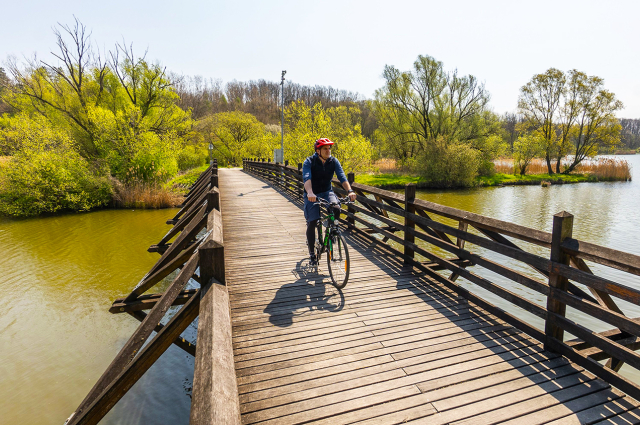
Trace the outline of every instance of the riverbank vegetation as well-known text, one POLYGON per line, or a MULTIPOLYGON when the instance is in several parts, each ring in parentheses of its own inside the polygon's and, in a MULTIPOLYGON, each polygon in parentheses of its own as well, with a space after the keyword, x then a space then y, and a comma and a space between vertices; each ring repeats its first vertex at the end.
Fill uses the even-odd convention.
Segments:
MULTIPOLYGON (((593 158, 583 162, 576 168, 576 172, 569 174, 548 174, 545 158, 533 158, 528 167, 528 173, 523 175, 518 172, 518 168, 514 163, 514 159, 504 157, 494 161, 494 171, 491 175, 477 176, 471 186, 531 185, 539 185, 543 183, 556 184, 587 182, 618 181, 631 181, 631 168, 626 160, 608 157, 593 158)), ((376 161, 373 165, 375 172, 355 175, 355 182, 363 184, 388 189, 402 188, 409 183, 414 183, 420 188, 434 188, 422 176, 409 172, 395 161, 384 158, 384 160, 376 161)), ((552 161, 552 166, 556 165, 552 161)))
POLYGON ((59 25, 54 31, 56 46, 50 60, 33 59, 20 63, 11 58, 0 72, 0 214, 25 216, 69 210, 82 211, 104 206, 135 208, 173 207, 181 202, 180 195, 213 155, 221 166, 241 166, 243 158, 271 158, 283 141, 286 160, 295 165, 313 153, 312 142, 324 136, 336 141, 333 152, 347 171, 356 171, 359 181, 385 186, 415 181, 424 187, 462 187, 530 180, 532 174, 546 174, 550 181, 585 179, 628 179, 620 166, 606 166, 598 171, 584 167, 594 155, 622 150, 628 153, 640 148, 640 120, 614 118, 623 105, 606 89, 602 79, 574 70, 565 73, 552 68, 535 76, 521 88, 517 112, 499 116, 490 109, 490 95, 477 77, 446 69, 443 63, 427 55, 418 56, 411 70, 405 71, 388 64, 383 70, 384 84, 370 100, 356 93, 322 86, 304 86, 290 82, 283 85, 267 81, 231 82, 175 75, 123 42, 107 52, 94 48, 86 27, 77 20, 73 25, 59 25), (284 96, 284 138, 280 126, 280 103, 284 96), (509 171, 499 167, 501 156, 510 158, 509 171), (545 171, 537 171, 538 158, 544 158, 545 171))

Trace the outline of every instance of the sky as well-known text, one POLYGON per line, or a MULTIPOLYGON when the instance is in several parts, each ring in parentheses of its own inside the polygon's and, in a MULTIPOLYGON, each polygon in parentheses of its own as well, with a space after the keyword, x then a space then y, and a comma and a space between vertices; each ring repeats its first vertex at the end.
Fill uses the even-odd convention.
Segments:
POLYGON ((231 81, 265 80, 279 81, 282 69, 287 71, 286 80, 305 85, 321 85, 356 92, 366 98, 373 98, 375 91, 384 85, 382 74, 386 64, 404 71, 410 70, 418 55, 429 55, 442 62, 446 71, 458 70, 459 75, 473 75, 484 84, 491 97, 490 107, 497 113, 515 112, 520 88, 535 75, 553 67, 566 71, 574 69, 603 78, 605 88, 615 93, 626 107, 616 115, 621 118, 640 118, 640 26, 637 21, 640 10, 640 2, 636 0, 593 1, 589 0, 485 1, 333 0, 324 1, 250 0, 220 1, 112 0, 108 2, 29 0, 18 1, 0 0, 0 66, 5 66, 8 58, 13 55, 20 61, 35 54, 42 60, 52 61, 51 51, 56 49, 53 28, 58 24, 74 25, 74 16, 90 30, 92 43, 102 51, 112 50, 117 42, 132 44, 135 53, 147 52, 147 59, 159 62, 170 71, 178 74, 231 81))

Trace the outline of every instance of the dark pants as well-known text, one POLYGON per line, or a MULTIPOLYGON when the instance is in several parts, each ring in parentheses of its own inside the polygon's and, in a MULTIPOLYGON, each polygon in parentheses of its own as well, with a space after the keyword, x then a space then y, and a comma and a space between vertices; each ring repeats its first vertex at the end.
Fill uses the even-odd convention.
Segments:
MULTIPOLYGON (((315 235, 315 231, 318 221, 320 218, 320 205, 309 201, 305 191, 304 198, 304 214, 307 221, 306 237, 310 256, 314 256, 315 235)), ((338 201, 337 197, 333 191, 329 191, 316 194, 317 198, 322 198, 328 201, 337 203, 338 201)), ((333 208, 334 216, 336 220, 340 217, 340 208, 338 207, 333 208)), ((322 236, 318 235, 319 240, 322 236)))

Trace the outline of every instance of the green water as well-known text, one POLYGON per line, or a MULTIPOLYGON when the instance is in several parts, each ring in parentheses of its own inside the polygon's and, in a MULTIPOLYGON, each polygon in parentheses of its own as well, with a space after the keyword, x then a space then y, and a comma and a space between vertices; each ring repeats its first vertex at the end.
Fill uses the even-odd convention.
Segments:
MULTIPOLYGON (((0 303, 0 424, 62 424, 87 393, 139 323, 128 315, 111 315, 107 310, 113 300, 128 293, 158 259, 158 254, 146 252, 148 246, 157 242, 171 228, 164 222, 175 214, 175 210, 107 210, 88 213, 22 220, 0 219, 0 303)), ((635 181, 624 183, 588 183, 542 188, 538 186, 518 186, 457 191, 425 191, 418 194, 420 198, 550 232, 553 214, 565 210, 574 214, 574 236, 579 239, 640 255, 640 213, 640 176, 635 181)), ((173 345, 102 421, 106 424, 187 424, 189 419, 190 391, 193 374, 193 358, 173 345)), ((538 294, 474 267, 472 270, 542 305, 546 301, 538 294)), ((610 271, 603 267, 593 267, 595 271, 605 273, 623 283, 640 289, 640 278, 610 271)), ((535 278, 540 277, 529 268, 493 254, 474 249, 478 252, 535 278)), ((461 279, 460 283, 479 293, 486 299, 509 310, 511 306, 491 294, 476 288, 461 279)), ((583 324, 602 331, 607 326, 570 310, 583 324)), ((624 312, 633 317, 640 316, 640 307, 619 302, 624 312)), ((518 311, 519 316, 542 328, 539 318, 518 311)), ((625 366, 622 373, 640 383, 640 374, 625 366)), ((628 157, 635 171, 640 169, 640 156, 628 157)), ((549 251, 517 242, 544 255, 549 251)), ((193 341, 196 331, 190 327, 185 336, 193 341)))
MULTIPOLYGON (((147 253, 146 248, 160 239, 170 227, 164 222, 175 214, 175 210, 106 210, 87 213, 33 219, 0 221, 0 299, 2 306, 0 323, 0 424, 62 424, 87 393, 137 326, 138 321, 127 315, 112 315, 107 310, 113 300, 127 294, 158 259, 158 253, 147 253)), ((102 422, 109 424, 165 423, 169 424, 188 423, 190 400, 188 391, 193 375, 193 362, 190 356, 172 346, 161 359, 132 389, 102 422)))

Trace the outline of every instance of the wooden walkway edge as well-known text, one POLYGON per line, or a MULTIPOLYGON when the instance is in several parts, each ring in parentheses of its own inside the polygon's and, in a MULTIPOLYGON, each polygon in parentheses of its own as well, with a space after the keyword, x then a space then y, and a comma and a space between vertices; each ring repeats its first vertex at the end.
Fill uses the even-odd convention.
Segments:
POLYGON ((367 235, 346 232, 352 263, 349 284, 340 292, 330 285, 325 264, 317 275, 306 268, 305 223, 299 201, 281 194, 268 184, 234 168, 218 170, 223 227, 226 281, 231 309, 233 352, 242 423, 295 424, 299 423, 368 424, 422 423, 429 424, 476 424, 505 423, 531 424, 640 423, 640 404, 567 359, 545 350, 539 343, 411 266, 367 235))

